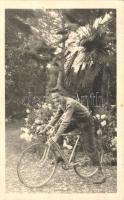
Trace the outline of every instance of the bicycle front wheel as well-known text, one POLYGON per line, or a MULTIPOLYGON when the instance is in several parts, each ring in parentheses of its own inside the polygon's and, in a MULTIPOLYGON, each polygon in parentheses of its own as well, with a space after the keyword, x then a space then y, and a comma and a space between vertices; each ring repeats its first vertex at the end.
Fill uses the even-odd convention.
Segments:
POLYGON ((98 166, 94 166, 92 163, 92 161, 90 157, 83 151, 79 150, 80 151, 76 151, 74 159, 74 162, 77 163, 74 167, 74 169, 78 176, 80 176, 82 178, 88 178, 94 175, 98 170, 98 166))
POLYGON ((30 188, 36 188, 40 187, 44 185, 50 180, 54 173, 56 169, 57 165, 56 159, 54 154, 54 150, 53 152, 50 148, 47 157, 45 155, 48 149, 48 146, 44 144, 38 143, 36 143, 30 146, 22 152, 21 156, 17 165, 17 173, 20 181, 26 186, 30 188))

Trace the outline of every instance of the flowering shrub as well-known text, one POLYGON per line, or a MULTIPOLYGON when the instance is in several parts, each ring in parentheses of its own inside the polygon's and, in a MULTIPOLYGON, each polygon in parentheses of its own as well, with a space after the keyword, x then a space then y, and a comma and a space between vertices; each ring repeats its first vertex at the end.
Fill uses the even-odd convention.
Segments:
POLYGON ((116 160, 117 150, 117 133, 116 112, 116 107, 114 106, 105 106, 98 109, 96 115, 94 116, 96 123, 96 133, 99 137, 100 134, 102 137, 103 143, 103 147, 106 153, 110 153, 112 156, 114 160, 116 160))
POLYGON ((31 142, 33 138, 37 137, 36 136, 35 133, 41 129, 43 128, 44 129, 46 125, 47 125, 49 120, 53 117, 55 113, 55 109, 53 103, 52 105, 49 101, 41 104, 38 103, 35 107, 31 107, 26 109, 27 117, 23 120, 25 120, 24 127, 21 128, 21 133, 20 138, 26 140, 27 142, 31 142))

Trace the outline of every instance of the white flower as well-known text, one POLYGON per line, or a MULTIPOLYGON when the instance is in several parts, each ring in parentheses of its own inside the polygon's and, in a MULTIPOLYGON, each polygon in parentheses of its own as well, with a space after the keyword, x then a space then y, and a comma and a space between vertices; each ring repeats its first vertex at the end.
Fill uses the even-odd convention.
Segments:
POLYGON ((32 26, 31 25, 31 30, 35 33, 39 33, 40 31, 36 28, 32 26))
POLYGON ((29 136, 29 142, 31 142, 33 137, 33 135, 31 133, 29 136))
POLYGON ((28 134, 29 133, 29 129, 24 127, 22 127, 21 130, 22 132, 28 134))
POLYGON ((48 107, 46 105, 42 105, 42 108, 45 109, 48 107))
POLYGON ((112 146, 117 146, 117 137, 115 137, 111 140, 112 146))
POLYGON ((29 129, 27 127, 25 130, 26 135, 27 134, 29 134, 29 129))
POLYGON ((26 140, 27 142, 31 142, 31 141, 33 137, 32 133, 30 136, 28 133, 24 133, 20 135, 20 138, 26 140))
POLYGON ((19 136, 21 137, 19 138, 24 139, 24 133, 19 136))
POLYGON ((48 133, 48 134, 52 135, 54 132, 54 128, 51 128, 48 133))
POLYGON ((32 125, 31 128, 32 129, 35 127, 32 125))
POLYGON ((36 129, 38 132, 40 130, 41 126, 37 126, 36 129))
POLYGON ((28 118, 23 119, 26 121, 24 122, 28 122, 28 118))
POLYGON ((116 148, 114 147, 111 149, 114 151, 116 151, 116 148))
POLYGON ((35 119, 35 124, 39 124, 40 122, 40 120, 39 119, 35 119))
POLYGON ((33 135, 32 134, 30 135, 26 133, 24 133, 21 137, 21 138, 26 140, 27 142, 31 142, 33 135))
POLYGON ((29 134, 25 133, 24 138, 26 141, 30 141, 30 137, 29 134))
POLYGON ((102 135, 102 130, 99 128, 97 131, 97 135, 99 136, 102 135))
POLYGON ((53 116, 49 119, 52 120, 54 117, 53 116))
POLYGON ((41 106, 41 104, 37 103, 37 107, 40 108, 41 106))
POLYGON ((21 127, 21 132, 24 132, 25 128, 26 127, 21 127))
POLYGON ((28 109, 26 109, 26 113, 29 114, 30 112, 30 110, 28 109))
POLYGON ((101 114, 101 119, 105 119, 106 117, 106 115, 104 113, 102 116, 101 114))
POLYGON ((103 128, 106 124, 106 120, 105 120, 101 122, 101 126, 103 126, 103 128))
POLYGON ((96 114, 97 119, 99 120, 100 119, 100 115, 98 114, 96 114))
POLYGON ((49 110, 52 110, 52 106, 53 105, 49 104, 48 105, 49 110))

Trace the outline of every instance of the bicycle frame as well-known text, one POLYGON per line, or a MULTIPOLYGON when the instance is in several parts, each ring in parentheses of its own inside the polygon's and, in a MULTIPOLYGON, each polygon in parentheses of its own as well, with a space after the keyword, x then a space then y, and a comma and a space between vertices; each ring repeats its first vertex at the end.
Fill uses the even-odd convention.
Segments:
MULTIPOLYGON (((72 167, 78 164, 79 162, 79 161, 75 163, 72 162, 73 157, 79 141, 80 137, 80 135, 78 134, 76 134, 77 138, 73 147, 71 153, 69 157, 69 159, 67 159, 66 155, 64 153, 61 149, 61 148, 58 143, 54 142, 53 140, 52 143, 49 144, 47 148, 44 152, 44 154, 42 158, 41 163, 44 164, 46 160, 49 153, 50 148, 53 148, 54 147, 61 156, 63 159, 66 166, 71 167, 72 167)), ((62 134, 62 136, 72 136, 74 135, 70 134, 66 133, 68 134, 62 134)))
POLYGON ((69 150, 69 155, 68 157, 59 144, 55 142, 51 139, 56 132, 54 128, 53 130, 48 136, 46 144, 45 145, 42 141, 31 145, 23 151, 18 163, 17 168, 17 173, 20 181, 26 186, 30 188, 36 187, 40 187, 46 184, 51 178, 54 174, 58 163, 56 160, 56 152, 58 152, 60 156, 61 156, 63 160, 62 167, 65 170, 74 169, 77 175, 78 175, 83 178, 87 178, 92 176, 98 171, 98 167, 93 168, 89 165, 91 167, 89 170, 89 167, 87 168, 89 160, 86 155, 85 149, 79 149, 79 153, 77 150, 79 146, 80 148, 80 143, 79 141, 81 137, 82 139, 82 133, 80 132, 71 132, 62 134, 62 136, 72 137, 76 136, 76 138, 74 138, 73 148, 69 150), (29 169, 33 167, 34 167, 35 171, 39 170, 37 171, 41 173, 36 174, 35 175, 33 170, 33 173, 34 179, 33 183, 30 178, 30 174, 31 170, 26 171, 28 168, 27 159, 29 163, 29 169), (42 153, 40 157, 38 156, 37 158, 37 155, 35 160, 34 157, 38 153, 42 153), (42 150, 37 152, 37 149, 41 148, 40 145, 44 145, 42 149, 40 149, 42 150), (34 178, 38 176, 37 175, 41 177, 40 182, 38 178, 38 184, 37 181, 37 177, 36 179, 34 178), (80 153, 81 150, 84 150, 84 152, 80 153), (29 161, 33 161, 34 158, 34 165, 33 163, 29 161), (36 148, 35 152, 34 153, 34 149, 36 148), (42 172, 43 174, 43 179, 42 176, 42 172), (24 168, 24 164, 26 164, 25 166, 24 168), (86 170, 84 169, 86 166, 86 170), (36 181, 36 185, 34 184, 36 181), (36 166, 35 164, 36 161, 36 166), (28 174, 29 171, 29 176, 28 174))

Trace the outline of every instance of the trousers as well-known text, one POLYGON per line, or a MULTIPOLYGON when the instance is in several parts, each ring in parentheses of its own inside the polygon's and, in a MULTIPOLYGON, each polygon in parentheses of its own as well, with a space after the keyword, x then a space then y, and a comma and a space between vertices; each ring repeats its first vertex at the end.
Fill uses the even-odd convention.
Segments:
MULTIPOLYGON (((65 134, 66 133, 76 130, 74 129, 79 129, 79 130, 81 133, 81 140, 83 144, 83 146, 85 150, 85 151, 91 159, 93 164, 94 165, 99 166, 101 165, 100 160, 100 156, 99 152, 97 148, 97 145, 95 135, 95 130, 94 121, 92 117, 93 116, 90 116, 79 120, 75 119, 72 120, 69 127, 65 130, 65 134)), ((59 145, 62 145, 63 143, 63 138, 61 135, 58 140, 59 145)))
POLYGON ((97 145, 95 137, 95 130, 94 121, 92 117, 93 116, 90 116, 82 120, 76 122, 77 127, 78 127, 81 132, 83 140, 83 145, 86 153, 88 154, 92 161, 94 165, 100 166, 100 157, 97 147, 97 145))
MULTIPOLYGON (((90 117, 87 117, 83 119, 77 120, 78 119, 73 119, 70 123, 69 127, 65 130, 65 134, 66 133, 76 130, 74 129, 78 129, 81 133, 81 140, 83 144, 83 146, 85 150, 85 151, 91 159, 94 165, 100 166, 100 157, 99 152, 97 148, 96 140, 95 135, 95 130, 94 121, 92 117, 93 116, 88 116, 90 117)), ((61 146, 63 143, 63 138, 61 135, 58 140, 58 142, 61 146)))

